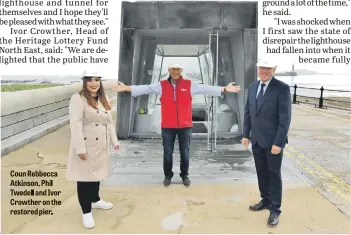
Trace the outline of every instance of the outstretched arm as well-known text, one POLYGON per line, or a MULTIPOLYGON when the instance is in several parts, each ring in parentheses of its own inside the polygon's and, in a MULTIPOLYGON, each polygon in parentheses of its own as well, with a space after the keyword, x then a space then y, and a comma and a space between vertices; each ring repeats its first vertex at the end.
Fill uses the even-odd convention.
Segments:
POLYGON ((136 85, 128 86, 121 82, 118 82, 118 85, 114 87, 113 88, 114 91, 121 92, 131 92, 131 95, 135 97, 140 95, 149 94, 161 94, 162 91, 160 82, 149 84, 151 85, 136 85))
POLYGON ((191 85, 191 93, 192 95, 201 94, 218 97, 222 95, 220 94, 223 92, 239 92, 240 90, 240 86, 236 86, 232 85, 235 83, 229 83, 227 87, 213 86, 200 84, 192 82, 191 85))

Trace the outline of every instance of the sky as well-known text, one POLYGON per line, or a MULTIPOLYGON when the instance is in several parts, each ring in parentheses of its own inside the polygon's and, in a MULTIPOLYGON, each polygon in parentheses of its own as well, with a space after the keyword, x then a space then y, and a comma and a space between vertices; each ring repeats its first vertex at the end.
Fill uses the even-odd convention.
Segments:
MULTIPOLYGON (((0 75, 78 75, 82 74, 84 70, 93 70, 104 74, 107 79, 117 79, 118 69, 119 50, 121 13, 121 1, 109 1, 109 16, 89 16, 98 19, 102 19, 109 18, 105 22, 109 32, 108 60, 108 64, 91 64, 87 63, 83 64, 35 64, 25 63, 6 65, 0 63, 0 75)), ((318 57, 325 57, 330 55, 322 53, 318 55, 313 54, 277 54, 268 56, 278 63, 278 71, 283 70, 289 70, 294 62, 296 69, 305 69, 329 73, 338 72, 343 73, 350 72, 351 65, 329 63, 329 64, 302 64, 298 62, 299 55, 303 56, 318 57)), ((351 7, 345 8, 323 7, 314 8, 306 7, 290 8, 291 16, 279 16, 280 20, 295 19, 323 19, 327 18, 331 19, 337 17, 340 19, 350 19, 349 14, 351 7)), ((259 1, 259 5, 258 30, 259 34, 258 43, 258 52, 260 57, 266 54, 266 48, 262 41, 265 36, 273 38, 310 37, 311 35, 302 34, 298 36, 294 35, 262 35, 263 28, 275 27, 277 29, 287 29, 298 28, 295 26, 276 26, 276 21, 273 19, 278 16, 262 16, 262 3, 268 1, 259 1)), ((21 35, 10 35, 10 29, 2 24, 0 29, 3 35, 8 38, 21 35)), ((79 55, 67 52, 60 55, 63 57, 77 58, 79 55)), ((335 38, 351 38, 351 34, 332 36, 335 38)), ((284 7, 270 7, 265 10, 279 10, 284 7)), ((340 27, 336 26, 333 28, 348 29, 351 25, 340 27)), ((337 55, 337 57, 344 56, 351 58, 351 54, 337 55)), ((23 16, 16 19, 28 19, 31 17, 23 16)), ((53 16, 53 19, 61 19, 63 16, 53 16)), ((49 36, 44 34, 39 36, 41 38, 46 38, 49 36)), ((3 19, 11 19, 12 17, 2 16, 3 19)), ((318 29, 325 29, 327 26, 319 26, 318 29)), ((12 28, 17 29, 21 28, 19 25, 12 28)), ((59 35, 58 38, 65 38, 65 36, 59 35)), ((53 26, 46 26, 47 30, 53 26)), ((304 28, 308 26, 299 26, 299 28, 304 28)), ((314 35, 319 38, 322 35, 314 35)), ((295 45, 301 47, 305 45, 295 45)), ((81 36, 76 37, 81 39, 81 36)), ((188 65, 191 70, 191 65, 188 65)), ((351 5, 350 1, 347 2, 351 5)), ((76 8, 72 8, 74 11, 76 8)), ((41 28, 45 28, 43 25, 41 28)))

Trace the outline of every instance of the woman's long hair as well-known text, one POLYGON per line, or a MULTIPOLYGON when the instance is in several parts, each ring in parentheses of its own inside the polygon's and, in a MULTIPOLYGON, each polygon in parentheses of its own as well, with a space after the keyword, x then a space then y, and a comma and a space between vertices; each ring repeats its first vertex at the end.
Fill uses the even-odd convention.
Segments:
MULTIPOLYGON (((96 109, 98 109, 98 105, 96 101, 92 95, 90 93, 87 88, 87 82, 91 80, 93 78, 91 77, 84 77, 83 80, 83 87, 79 93, 80 95, 84 96, 87 100, 88 104, 92 107, 96 109)), ((106 110, 111 110, 112 108, 108 101, 107 101, 103 86, 101 79, 100 77, 100 86, 98 92, 97 90, 98 97, 100 101, 106 110)))

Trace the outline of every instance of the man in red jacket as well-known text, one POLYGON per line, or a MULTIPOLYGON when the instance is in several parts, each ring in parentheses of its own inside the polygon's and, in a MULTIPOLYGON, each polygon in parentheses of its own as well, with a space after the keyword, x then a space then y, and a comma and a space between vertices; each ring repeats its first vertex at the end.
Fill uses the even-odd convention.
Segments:
POLYGON ((175 138, 178 135, 180 153, 181 160, 180 167, 181 172, 180 175, 185 186, 190 186, 190 181, 188 177, 189 161, 189 149, 193 125, 192 120, 192 96, 198 94, 203 94, 217 97, 221 96, 221 92, 240 92, 240 86, 234 86, 233 83, 229 83, 227 87, 211 86, 194 83, 190 80, 184 79, 181 75, 183 69, 177 64, 169 66, 168 70, 170 74, 169 79, 148 85, 139 85, 127 86, 121 82, 113 89, 118 92, 129 91, 133 97, 145 94, 159 94, 161 103, 161 114, 162 118, 161 123, 163 143, 164 150, 163 165, 164 173, 165 177, 164 182, 164 186, 168 187, 174 174, 172 170, 173 166, 173 154, 175 138))

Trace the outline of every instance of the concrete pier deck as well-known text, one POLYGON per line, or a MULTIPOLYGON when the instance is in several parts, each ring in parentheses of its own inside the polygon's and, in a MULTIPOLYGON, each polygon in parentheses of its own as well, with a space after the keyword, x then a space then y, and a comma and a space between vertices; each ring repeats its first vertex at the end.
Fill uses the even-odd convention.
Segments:
POLYGON ((114 206, 111 210, 105 211, 94 210, 93 213, 97 226, 89 231, 82 226, 81 213, 76 194, 76 185, 65 180, 65 172, 69 143, 70 130, 68 125, 33 142, 14 152, 2 157, 2 233, 168 233, 323 233, 350 233, 349 205, 350 187, 346 179, 347 169, 331 164, 325 164, 322 159, 337 158, 336 163, 341 161, 344 166, 350 159, 346 142, 350 137, 346 130, 350 124, 349 115, 343 116, 334 113, 317 110, 313 108, 294 105, 290 144, 287 149, 282 170, 282 174, 284 185, 282 213, 279 226, 275 228, 267 228, 268 211, 253 213, 248 210, 249 205, 258 201, 259 196, 253 160, 251 154, 243 148, 237 140, 218 140, 218 151, 212 154, 206 151, 206 140, 192 140, 190 175, 192 183, 191 188, 185 188, 181 183, 179 176, 179 156, 176 144, 174 159, 175 176, 172 185, 168 188, 163 188, 162 157, 162 145, 159 139, 121 141, 122 151, 112 153, 114 170, 109 179, 103 183, 100 194, 103 199, 113 202, 114 206), (10 171, 22 172, 27 170, 53 172, 57 172, 57 177, 53 177, 53 186, 43 186, 34 190, 48 189, 62 192, 57 196, 11 196, 11 189, 21 190, 34 187, 20 187, 10 186, 11 180, 31 180, 42 181, 44 177, 10 178, 10 171), (62 205, 18 206, 10 206, 10 199, 25 200, 30 198, 34 200, 48 200, 57 199, 62 205), (10 210, 35 208, 50 210, 48 215, 10 215, 10 210), (319 132, 328 133, 328 138, 317 138, 319 132))

